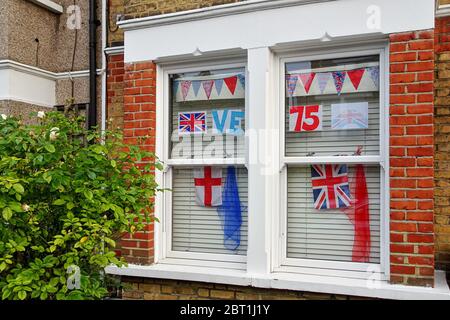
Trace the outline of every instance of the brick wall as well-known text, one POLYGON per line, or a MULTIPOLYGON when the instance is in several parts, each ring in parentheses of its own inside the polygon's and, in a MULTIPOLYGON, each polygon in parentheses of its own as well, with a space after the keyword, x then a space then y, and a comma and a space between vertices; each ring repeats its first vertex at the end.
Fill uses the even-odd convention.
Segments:
MULTIPOLYGON (((156 119, 155 98, 156 72, 155 63, 147 62, 126 64, 124 71, 124 92, 123 96, 124 106, 123 124, 124 132, 124 143, 134 145, 139 144, 142 149, 151 152, 155 152, 155 131, 156 119)), ((127 234, 119 244, 121 248, 121 255, 125 257, 129 263, 146 264, 152 264, 154 255, 154 229, 152 224, 147 225, 146 229, 131 236, 127 234)))
POLYGON ((286 290, 268 289, 228 285, 186 281, 167 280, 161 279, 127 277, 123 277, 121 282, 126 283, 126 287, 123 291, 122 296, 123 299, 151 300, 230 300, 234 299, 239 300, 340 300, 361 299, 363 298, 341 295, 316 293, 286 290))
POLYGON ((157 0, 129 0, 125 8, 125 13, 126 19, 129 19, 170 13, 207 7, 224 4, 232 3, 236 2, 240 2, 242 0, 167 0, 163 1, 157 0))
POLYGON ((142 17, 189 10, 212 6, 237 2, 242 1, 243 0, 168 0, 164 1, 156 0, 110 0, 109 5, 109 19, 110 27, 108 31, 108 46, 118 46, 123 45, 123 32, 119 27, 118 29, 116 23, 118 15, 122 15, 128 19, 137 18, 142 17))
POLYGON ((110 124, 111 128, 123 128, 123 122, 124 112, 123 114, 124 103, 123 105, 124 100, 123 96, 124 92, 124 54, 116 54, 114 55, 109 55, 107 58, 108 69, 107 82, 107 119, 111 121, 110 124))
POLYGON ((433 214, 433 198, 434 194, 433 173, 433 91, 434 69, 434 35, 433 30, 390 35, 390 42, 390 104, 390 144, 391 210, 390 214, 391 222, 391 281, 404 284, 432 286, 434 281, 434 237, 433 214))
POLYGON ((435 202, 435 206, 436 262, 437 268, 447 271, 449 278, 450 274, 450 199, 450 140, 450 17, 442 18, 436 20, 435 36, 436 67, 435 96, 435 202))
POLYGON ((125 0, 109 0, 109 19, 108 42, 108 46, 112 47, 113 46, 119 46, 123 45, 124 36, 123 34, 123 30, 118 27, 116 23, 118 16, 122 15, 123 17, 125 10, 125 0))

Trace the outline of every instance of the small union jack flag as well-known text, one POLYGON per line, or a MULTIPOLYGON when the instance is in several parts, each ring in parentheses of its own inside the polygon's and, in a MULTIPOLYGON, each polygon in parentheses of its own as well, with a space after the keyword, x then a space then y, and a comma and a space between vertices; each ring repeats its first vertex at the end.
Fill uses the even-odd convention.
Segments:
POLYGON ((345 104, 336 104, 332 105, 332 129, 335 130, 362 129, 367 129, 369 124, 368 123, 368 103, 349 103, 345 104))
POLYGON ((183 113, 179 113, 178 131, 179 135, 192 134, 207 133, 206 118, 206 112, 185 112, 183 113))
POLYGON ((351 198, 348 180, 348 170, 347 165, 331 164, 327 164, 325 165, 312 165, 311 169, 312 179, 312 184, 314 199, 314 206, 316 210, 345 208, 351 206, 351 198))

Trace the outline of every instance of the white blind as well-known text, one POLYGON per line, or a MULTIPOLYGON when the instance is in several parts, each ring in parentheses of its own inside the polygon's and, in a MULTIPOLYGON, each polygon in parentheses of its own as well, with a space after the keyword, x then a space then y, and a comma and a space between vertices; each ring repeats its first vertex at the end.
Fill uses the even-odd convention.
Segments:
MULTIPOLYGON (((217 212, 217 209, 213 207, 203 207, 196 204, 193 170, 191 169, 173 168, 173 174, 172 201, 172 250, 184 252, 192 252, 222 254, 229 254, 246 255, 247 247, 247 232, 248 228, 247 209, 247 170, 244 168, 237 168, 236 175, 238 187, 242 210, 242 215, 241 238, 240 245, 236 251, 227 250, 224 246, 224 234, 222 224, 217 212)), ((223 168, 222 186, 224 186, 227 175, 227 169, 223 168)))
POLYGON ((379 155, 380 151, 380 130, 379 125, 380 121, 379 116, 380 114, 378 92, 375 93, 357 93, 349 95, 333 96, 317 96, 305 98, 293 98, 287 99, 287 105, 285 114, 286 138, 285 152, 286 156, 297 157, 305 156, 310 153, 315 153, 314 156, 331 156, 339 154, 343 154, 352 155, 356 150, 357 146, 363 146, 363 155, 379 155), (368 129, 356 130, 331 130, 331 105, 339 103, 352 103, 354 102, 369 102, 369 124, 368 129), (323 105, 323 131, 303 132, 289 132, 289 106, 304 105, 317 105, 315 104, 323 105))
MULTIPOLYGON (((345 213, 339 210, 315 210, 311 181, 311 171, 310 166, 288 167, 287 236, 287 258, 295 258, 340 261, 352 262, 354 227, 345 213)), ((370 263, 380 263, 380 166, 366 166, 365 171, 369 199, 371 242, 370 263)), ((349 175, 350 189, 353 194, 354 186, 355 166, 349 166, 349 175)))
MULTIPOLYGON (((245 135, 238 136, 226 134, 220 135, 212 135, 213 122, 211 110, 238 110, 245 111, 245 103, 244 99, 236 99, 234 100, 196 101, 173 103, 171 123, 172 128, 171 137, 172 144, 171 159, 192 159, 215 158, 243 158, 245 155, 245 135), (195 112, 198 111, 207 111, 207 134, 194 134, 186 136, 178 136, 178 112, 195 112)), ((245 130, 245 119, 242 119, 241 125, 243 130, 245 130)))

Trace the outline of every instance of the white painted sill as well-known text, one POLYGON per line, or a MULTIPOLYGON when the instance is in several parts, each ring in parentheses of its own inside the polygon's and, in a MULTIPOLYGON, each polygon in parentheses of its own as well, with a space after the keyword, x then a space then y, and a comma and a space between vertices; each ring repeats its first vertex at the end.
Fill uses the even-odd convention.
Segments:
POLYGON ((106 272, 110 274, 123 276, 193 281, 255 287, 261 288, 282 289, 322 293, 369 297, 376 298, 402 300, 450 300, 450 291, 443 271, 435 271, 435 288, 417 287, 390 284, 384 281, 371 281, 370 283, 366 280, 288 273, 274 273, 267 275, 251 275, 244 271, 222 269, 162 264, 156 264, 151 266, 131 265, 125 268, 107 267, 106 272))
POLYGON ((436 16, 437 18, 450 16, 450 5, 438 5, 436 11, 436 16))
POLYGON ((58 14, 62 14, 64 11, 62 6, 50 0, 27 0, 54 13, 58 14))

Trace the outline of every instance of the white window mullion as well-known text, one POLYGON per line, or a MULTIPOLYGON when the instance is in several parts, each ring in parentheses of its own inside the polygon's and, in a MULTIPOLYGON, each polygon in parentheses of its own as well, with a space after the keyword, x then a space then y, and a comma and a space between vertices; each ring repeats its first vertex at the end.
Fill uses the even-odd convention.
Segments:
POLYGON ((248 49, 248 111, 249 115, 248 130, 249 160, 248 170, 249 176, 249 220, 247 273, 252 274, 268 274, 270 270, 270 217, 272 202, 269 191, 270 187, 270 174, 275 164, 272 160, 274 154, 271 143, 274 139, 270 136, 271 131, 269 124, 275 112, 271 109, 273 105, 270 100, 272 88, 270 79, 271 75, 270 71, 272 56, 271 50, 267 47, 248 49))

